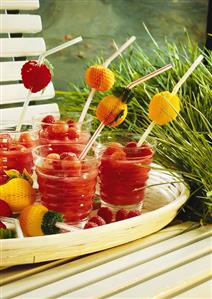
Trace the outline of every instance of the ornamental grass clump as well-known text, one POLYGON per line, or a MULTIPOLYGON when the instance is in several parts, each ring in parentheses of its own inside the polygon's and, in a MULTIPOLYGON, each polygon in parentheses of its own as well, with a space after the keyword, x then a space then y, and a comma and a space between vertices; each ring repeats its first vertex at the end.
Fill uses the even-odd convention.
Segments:
MULTIPOLYGON (((129 52, 120 57, 117 61, 111 68, 115 75, 116 81, 114 87, 121 86, 125 86, 130 82, 166 64, 172 63, 173 69, 146 82, 137 86, 134 90, 134 97, 128 105, 128 117, 120 127, 141 135, 150 123, 148 115, 148 105, 151 99, 155 94, 165 90, 170 92, 198 55, 203 54, 205 58, 203 63, 196 69, 179 90, 178 95, 181 101, 181 111, 176 120, 163 126, 156 125, 150 135, 157 140, 157 147, 156 151, 155 162, 159 163, 169 170, 181 174, 190 187, 191 195, 185 206, 181 210, 178 217, 185 220, 196 220, 202 223, 207 223, 211 222, 212 217, 212 161, 211 138, 212 125, 211 121, 212 115, 212 54, 209 50, 204 53, 199 47, 188 39, 187 44, 182 45, 178 45, 166 42, 164 48, 155 47, 151 53, 147 53, 137 45, 129 52)), ((61 109, 73 111, 81 111, 86 100, 87 95, 89 91, 87 87, 70 86, 70 90, 66 92, 61 91, 57 91, 57 96, 61 109)), ((95 115, 95 110, 98 103, 109 92, 96 95, 90 108, 89 113, 95 115)), ((99 63, 103 60, 99 59, 96 63, 99 63)))

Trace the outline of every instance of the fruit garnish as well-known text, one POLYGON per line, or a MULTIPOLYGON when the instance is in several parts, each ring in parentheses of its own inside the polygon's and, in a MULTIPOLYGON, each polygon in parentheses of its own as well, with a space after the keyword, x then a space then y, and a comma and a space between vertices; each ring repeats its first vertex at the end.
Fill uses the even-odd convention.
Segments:
POLYGON ((107 224, 112 222, 113 218, 113 210, 109 207, 102 207, 97 211, 97 215, 104 219, 104 220, 107 224))
POLYGON ((91 228, 98 227, 98 224, 97 224, 93 222, 89 222, 91 221, 87 222, 84 226, 84 229, 90 229, 91 228))
POLYGON ((0 220, 0 229, 3 228, 1 229, 6 229, 6 225, 2 222, 0 220))
POLYGON ((10 207, 7 202, 1 199, 0 200, 0 216, 9 217, 12 215, 12 211, 10 207))
POLYGON ((91 66, 86 70, 85 77, 85 81, 88 86, 95 89, 99 91, 106 91, 112 88, 113 84, 114 84, 115 80, 113 72, 109 69, 102 65, 93 65, 95 66, 91 66))
POLYGON ((128 148, 136 148, 137 146, 137 142, 131 141, 127 143, 125 147, 128 148))
POLYGON ((16 238, 16 232, 10 229, 2 228, 0 228, 0 239, 3 239, 16 238))
POLYGON ((166 124, 176 118, 180 111, 180 100, 178 96, 171 93, 167 91, 165 91, 155 95, 151 100, 149 106, 149 118, 157 124, 162 125, 166 124))
POLYGON ((116 150, 110 157, 110 159, 115 160, 126 160, 126 153, 122 150, 116 150))
POLYGON ((20 144, 28 148, 33 147, 35 144, 35 142, 29 132, 25 132, 21 133, 21 134, 18 141, 19 141, 20 144))
POLYGON ((127 115, 128 110, 127 105, 126 103, 122 101, 122 99, 113 95, 109 95, 105 97, 104 97, 99 103, 96 109, 96 116, 100 122, 110 127, 115 127, 122 123, 125 119, 127 115))
POLYGON ((74 139, 79 138, 79 134, 76 129, 76 128, 72 126, 73 127, 69 127, 68 134, 68 138, 70 139, 74 139))
POLYGON ((89 220, 89 222, 91 222, 95 223, 99 226, 104 225, 106 224, 105 220, 101 217, 97 215, 96 216, 92 216, 89 220))
POLYGON ((32 177, 26 169, 25 168, 21 174, 19 171, 18 171, 14 169, 9 169, 11 170, 6 170, 4 171, 10 180, 14 178, 21 178, 26 180, 32 185, 33 185, 33 181, 32 177))
POLYGON ((69 131, 69 126, 66 122, 61 120, 62 121, 55 121, 57 122, 53 123, 52 128, 52 133, 57 134, 63 134, 61 135, 68 133, 69 131))
POLYGON ((62 222, 64 221, 63 214, 55 211, 49 211, 45 213, 42 220, 41 228, 44 234, 47 235, 52 234, 56 234, 60 232, 60 229, 54 225, 58 222, 62 222))
POLYGON ((49 115, 45 116, 41 121, 42 123, 42 128, 45 129, 46 128, 50 125, 54 123, 55 123, 55 119, 53 115, 49 115))
POLYGON ((63 222, 63 214, 53 211, 48 211, 48 209, 44 206, 40 204, 36 205, 31 205, 23 209, 20 214, 19 219, 21 227, 23 231, 26 236, 39 236, 58 233, 61 230, 55 226, 56 222, 63 222))
POLYGON ((128 214, 128 210, 127 210, 123 208, 122 208, 118 210, 115 215, 115 221, 119 221, 127 219, 128 214))
POLYGON ((40 64, 36 61, 30 60, 24 64, 21 70, 22 80, 25 87, 25 88, 29 89, 32 93, 35 93, 42 90, 43 89, 48 85, 51 80, 51 72, 49 68, 46 64, 40 64))
POLYGON ((35 201, 36 197, 36 193, 29 182, 26 180, 22 178, 14 178, 12 179, 6 183, 0 186, 0 198, 7 202, 13 212, 19 212, 25 207, 31 204, 35 201))
POLYGON ((127 218, 131 218, 134 217, 142 215, 140 214, 142 213, 138 210, 130 210, 128 213, 127 218))

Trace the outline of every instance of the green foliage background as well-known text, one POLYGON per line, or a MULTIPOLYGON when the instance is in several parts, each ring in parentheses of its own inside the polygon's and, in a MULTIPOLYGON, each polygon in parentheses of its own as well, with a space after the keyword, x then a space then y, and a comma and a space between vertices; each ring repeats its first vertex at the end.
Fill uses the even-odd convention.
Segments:
MULTIPOLYGON (((157 141, 157 150, 155 161, 161 164, 168 169, 181 173, 191 189, 191 197, 180 212, 178 217, 189 220, 196 220, 204 223, 211 222, 212 206, 212 178, 211 173, 212 167, 211 134, 212 98, 212 52, 201 50, 197 45, 192 43, 188 37, 186 44, 175 44, 165 41, 165 46, 161 50, 153 39, 153 47, 148 53, 144 52, 140 46, 135 45, 125 52, 122 56, 112 63, 110 67, 115 74, 116 80, 115 87, 120 86, 125 86, 132 81, 153 71, 171 62, 173 69, 162 74, 134 88, 135 96, 129 104, 129 110, 127 119, 119 128, 124 129, 141 134, 147 127, 150 122, 147 116, 148 112, 148 105, 153 95, 164 90, 172 91, 173 87, 179 80, 193 62, 200 54, 204 55, 205 59, 182 86, 178 94, 181 100, 181 111, 176 120, 164 126, 155 126, 151 134, 157 141)), ((85 86, 80 87, 69 84, 69 91, 57 91, 57 98, 61 111, 81 111, 89 93, 89 88, 85 86)), ((95 110, 99 100, 108 93, 97 92, 89 110, 90 114, 95 115, 95 110)), ((104 62, 101 57, 89 64, 104 62)), ((98 120, 95 120, 94 129, 98 124, 98 120)))

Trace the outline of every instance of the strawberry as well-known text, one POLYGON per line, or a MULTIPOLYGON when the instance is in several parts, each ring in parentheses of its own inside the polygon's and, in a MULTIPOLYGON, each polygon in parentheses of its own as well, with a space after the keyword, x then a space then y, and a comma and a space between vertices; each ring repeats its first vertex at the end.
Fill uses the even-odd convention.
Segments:
POLYGON ((98 210, 97 215, 99 216, 104 219, 104 220, 107 224, 112 222, 113 218, 113 212, 111 208, 109 207, 102 207, 98 210))
POLYGON ((138 210, 130 210, 127 216, 127 218, 130 218, 135 217, 141 215, 141 212, 138 210))
POLYGON ((99 226, 107 224, 106 223, 104 219, 102 217, 98 216, 92 216, 89 220, 89 222, 93 222, 97 224, 99 226))
POLYGON ((84 229, 88 229, 91 228, 96 227, 99 225, 93 222, 88 221, 84 226, 84 229))
POLYGON ((119 221, 127 219, 128 215, 128 210, 127 210, 123 208, 119 209, 116 213, 115 217, 115 221, 119 221))
POLYGON ((36 61, 31 60, 24 64, 21 70, 22 80, 25 87, 25 88, 29 89, 32 93, 35 93, 42 90, 43 89, 48 85, 51 80, 51 73, 49 68, 44 64, 40 64, 36 61))
POLYGON ((12 215, 12 212, 10 207, 7 202, 1 199, 0 200, 0 216, 9 217, 12 215))
POLYGON ((0 229, 3 228, 1 229, 6 229, 6 225, 2 222, 0 220, 0 229))

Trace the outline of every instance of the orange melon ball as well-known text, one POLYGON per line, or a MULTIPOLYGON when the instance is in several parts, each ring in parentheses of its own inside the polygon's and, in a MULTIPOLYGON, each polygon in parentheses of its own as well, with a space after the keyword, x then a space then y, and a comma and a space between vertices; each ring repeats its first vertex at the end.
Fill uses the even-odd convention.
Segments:
POLYGON ((114 84, 115 80, 113 72, 109 69, 101 65, 95 65, 90 67, 86 70, 85 77, 85 81, 88 86, 95 89, 99 91, 106 91, 112 88, 113 84, 114 84))
POLYGON ((99 103, 96 110, 96 116, 100 122, 102 122, 106 125, 110 127, 115 127, 122 123, 125 119, 127 115, 128 110, 127 105, 126 103, 122 102, 121 98, 111 95, 107 95, 109 96, 104 97, 99 103))
POLYGON ((180 101, 179 97, 167 91, 165 91, 155 95, 151 100, 149 106, 149 118, 156 123, 160 125, 164 125, 175 119, 179 113, 180 109, 180 101))
POLYGON ((44 215, 48 212, 48 209, 44 206, 40 204, 36 205, 32 205, 28 206, 21 211, 19 218, 20 223, 23 233, 27 236, 40 236, 44 235, 41 226, 43 219, 44 215))

